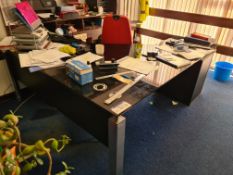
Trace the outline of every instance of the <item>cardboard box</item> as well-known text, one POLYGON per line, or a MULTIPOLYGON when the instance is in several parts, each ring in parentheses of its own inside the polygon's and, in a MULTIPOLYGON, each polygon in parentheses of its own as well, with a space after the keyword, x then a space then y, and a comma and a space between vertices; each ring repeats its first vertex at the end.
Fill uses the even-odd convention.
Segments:
POLYGON ((75 60, 69 60, 66 65, 66 66, 68 69, 67 75, 75 81, 81 85, 84 85, 92 82, 93 80, 93 72, 91 66, 88 65, 83 63, 83 62, 75 60))

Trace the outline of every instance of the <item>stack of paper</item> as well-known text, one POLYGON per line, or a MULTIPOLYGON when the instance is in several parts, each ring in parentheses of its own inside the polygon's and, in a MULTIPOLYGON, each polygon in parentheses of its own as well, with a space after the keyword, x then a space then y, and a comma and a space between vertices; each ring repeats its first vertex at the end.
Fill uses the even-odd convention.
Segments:
POLYGON ((146 75, 158 69, 158 67, 146 61, 145 61, 138 59, 128 56, 125 57, 119 60, 118 61, 120 67, 134 71, 138 73, 140 73, 146 75))
POLYGON ((64 65, 64 62, 60 60, 62 59, 60 58, 68 56, 70 55, 62 52, 61 52, 57 49, 51 49, 47 50, 34 50, 27 53, 25 53, 19 54, 19 59, 21 68, 26 67, 31 67, 30 71, 36 71, 38 70, 50 68, 64 65))

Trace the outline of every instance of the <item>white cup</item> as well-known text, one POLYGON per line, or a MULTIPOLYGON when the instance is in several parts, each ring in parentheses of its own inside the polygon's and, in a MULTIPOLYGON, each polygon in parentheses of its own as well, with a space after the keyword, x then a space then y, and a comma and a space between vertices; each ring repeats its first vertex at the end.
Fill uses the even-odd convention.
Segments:
POLYGON ((62 28, 56 28, 55 33, 56 31, 56 34, 60 35, 58 36, 63 36, 64 34, 64 32, 62 28))
POLYGON ((104 55, 104 45, 102 44, 96 44, 95 46, 96 54, 102 56, 104 55))

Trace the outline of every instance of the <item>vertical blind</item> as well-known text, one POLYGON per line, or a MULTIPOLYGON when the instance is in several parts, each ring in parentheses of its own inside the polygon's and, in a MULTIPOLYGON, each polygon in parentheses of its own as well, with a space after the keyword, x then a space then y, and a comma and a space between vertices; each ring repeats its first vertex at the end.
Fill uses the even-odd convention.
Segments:
MULTIPOLYGON (((148 29, 162 32, 176 35, 185 36, 191 33, 196 32, 205 34, 215 38, 218 44, 233 47, 233 30, 219 27, 182 21, 151 16, 148 16, 146 20, 142 25, 142 27, 148 29)), ((220 17, 233 18, 233 0, 150 0, 149 3, 150 7, 172 10, 184 12, 194 13, 220 17)), ((133 21, 137 20, 139 3, 138 0, 125 0, 120 2, 120 13, 126 16, 133 21)), ((233 63, 233 58, 231 57, 218 54, 215 54, 213 58, 212 67, 216 61, 228 61, 233 63)), ((161 40, 146 36, 142 36, 142 40, 143 44, 156 44, 161 40)))

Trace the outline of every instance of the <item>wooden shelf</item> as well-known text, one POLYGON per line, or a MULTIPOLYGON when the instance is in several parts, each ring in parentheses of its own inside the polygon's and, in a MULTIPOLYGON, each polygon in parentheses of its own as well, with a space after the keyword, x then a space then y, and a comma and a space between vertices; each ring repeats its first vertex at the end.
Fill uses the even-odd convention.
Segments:
POLYGON ((95 19, 102 18, 107 15, 112 13, 105 13, 103 14, 92 15, 88 15, 78 16, 78 15, 73 17, 61 18, 59 18, 51 20, 43 21, 43 23, 57 23, 71 21, 83 20, 88 19, 90 19, 97 18, 95 19))

